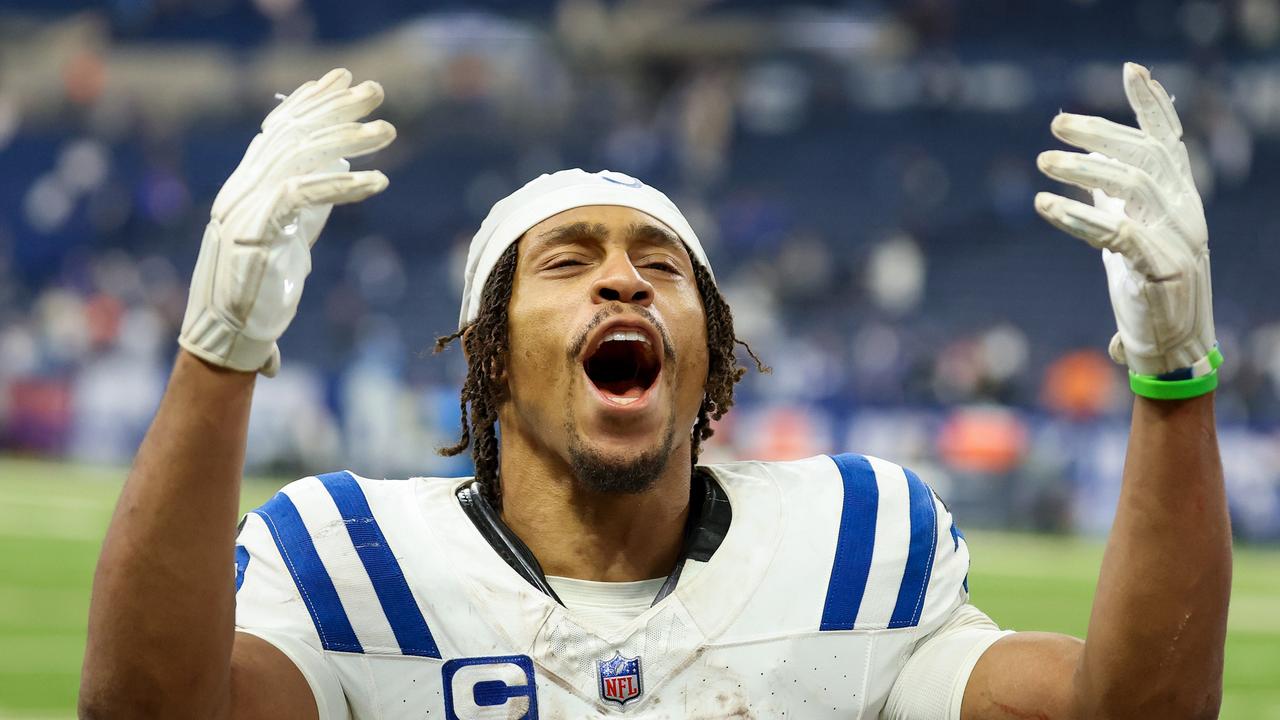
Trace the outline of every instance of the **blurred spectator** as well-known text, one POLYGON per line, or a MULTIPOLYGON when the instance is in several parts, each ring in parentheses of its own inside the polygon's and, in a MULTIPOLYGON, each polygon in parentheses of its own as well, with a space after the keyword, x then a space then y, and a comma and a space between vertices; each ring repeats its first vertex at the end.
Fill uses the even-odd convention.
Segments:
POLYGON ((1280 538, 1280 315, 1270 278, 1280 260, 1280 220, 1272 210, 1280 181, 1280 66, 1263 59, 1280 47, 1280 2, 1149 4, 1053 2, 1027 14, 1013 3, 968 15, 949 2, 702 3, 482 2, 424 15, 414 4, 378 4, 353 17, 347 5, 326 0, 195 3, 119 2, 70 16, 31 2, 0 12, 7 54, 23 62, 0 65, 0 155, 10 181, 0 186, 0 449, 127 463, 158 401, 185 302, 185 284, 212 200, 278 93, 336 64, 381 81, 401 139, 378 161, 392 179, 391 191, 355 208, 338 209, 313 253, 313 272, 296 321, 285 338, 282 374, 259 383, 253 414, 248 468, 310 473, 347 461, 366 474, 465 473, 468 461, 434 454, 456 434, 462 357, 418 358, 433 336, 454 327, 465 243, 493 202, 536 174, 572 165, 628 171, 663 189, 682 207, 707 246, 739 330, 775 369, 771 377, 750 375, 706 451, 708 460, 854 450, 883 454, 927 470, 937 489, 987 523, 1105 529, 1124 451, 1125 375, 1102 352, 1113 327, 1098 257, 1039 222, 1032 210, 1035 153, 1054 145, 1046 125, 1057 110, 1100 113, 1130 123, 1115 57, 1154 55, 1156 73, 1175 93, 1213 233, 1220 330, 1227 361, 1218 395, 1236 528, 1253 537, 1280 538), (1088 48, 1049 29, 1093 28, 1088 48))
POLYGON ((1100 416, 1109 408, 1115 387, 1115 367, 1103 353, 1092 350, 1081 350, 1067 354, 1052 363, 1046 371, 1042 397, 1045 407, 1074 419, 1086 420, 1100 416))

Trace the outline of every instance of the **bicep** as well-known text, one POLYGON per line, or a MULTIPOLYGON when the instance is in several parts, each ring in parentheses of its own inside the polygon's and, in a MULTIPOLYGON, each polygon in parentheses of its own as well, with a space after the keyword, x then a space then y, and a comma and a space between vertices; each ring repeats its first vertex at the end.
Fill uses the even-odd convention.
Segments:
POLYGON ((1056 720, 1075 717, 1074 678, 1084 647, 1083 641, 1073 637, 1051 633, 1023 632, 1008 635, 995 642, 982 655, 974 667, 964 691, 960 720, 1008 720, 1017 719, 1056 720))
POLYGON ((230 706, 228 717, 234 720, 319 720, 317 702, 310 685, 300 668, 281 649, 261 638, 244 632, 237 632, 232 650, 230 706))

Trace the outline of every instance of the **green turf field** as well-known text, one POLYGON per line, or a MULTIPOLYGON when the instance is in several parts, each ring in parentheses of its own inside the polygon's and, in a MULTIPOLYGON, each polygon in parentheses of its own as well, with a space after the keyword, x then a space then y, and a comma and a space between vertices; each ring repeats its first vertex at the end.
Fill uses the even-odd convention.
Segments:
MULTIPOLYGON (((98 549, 123 472, 30 461, 0 460, 0 719, 73 717, 92 573, 98 549)), ((1005 627, 1084 634, 1102 545, 1093 541, 972 532, 968 536, 975 559, 970 578, 974 601, 1005 627)), ((1238 549, 1227 652, 1226 693, 1222 717, 1243 720, 1280 720, 1280 550, 1238 549)), ((261 503, 276 489, 272 483, 249 483, 243 498, 246 509, 261 503)))

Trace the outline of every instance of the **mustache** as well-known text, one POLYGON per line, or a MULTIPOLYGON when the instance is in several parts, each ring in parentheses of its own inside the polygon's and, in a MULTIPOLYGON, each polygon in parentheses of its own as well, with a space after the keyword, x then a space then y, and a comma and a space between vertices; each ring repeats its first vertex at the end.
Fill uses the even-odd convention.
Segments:
MULTIPOLYGON (((625 306, 618 302, 612 302, 603 307, 581 331, 577 334, 568 351, 567 356, 570 362, 576 362, 580 356, 587 342, 590 333, 602 323, 615 316, 628 314, 625 306)), ((674 362, 676 357, 672 341, 665 327, 651 311, 644 307, 632 305, 631 310, 645 320, 656 329, 662 340, 664 359, 667 363, 674 362)))

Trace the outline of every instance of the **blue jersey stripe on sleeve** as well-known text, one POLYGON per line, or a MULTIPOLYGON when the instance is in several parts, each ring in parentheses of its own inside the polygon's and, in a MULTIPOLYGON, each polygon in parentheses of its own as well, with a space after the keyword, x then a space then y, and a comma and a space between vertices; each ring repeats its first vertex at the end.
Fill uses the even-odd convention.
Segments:
POLYGON ((840 471, 844 487, 843 503, 836 547, 821 623, 820 631, 853 629, 867 585, 873 554, 879 495, 875 472, 866 458, 860 455, 842 454, 831 457, 840 471))
POLYGON ((893 613, 888 628, 912 627, 919 624, 921 614, 934 560, 937 543, 937 518, 933 492, 914 472, 904 469, 909 493, 910 542, 907 562, 893 613))
POLYGON ((362 653, 363 649, 346 614, 331 578, 317 552, 311 537, 291 499, 284 493, 277 493, 272 499, 253 512, 264 520, 283 559, 291 574, 315 626, 323 648, 327 650, 362 653))
POLYGON ((247 549, 242 545, 236 545, 235 550, 235 588, 238 593, 243 583, 245 573, 250 559, 250 555, 247 549))
MULTIPOLYGON (((960 539, 965 539, 964 533, 958 528, 958 525, 953 520, 951 527, 951 534, 953 538, 954 550, 958 551, 960 539)), ((962 582, 963 589, 967 593, 969 592, 968 577, 967 572, 962 582)))
POLYGON ((425 619, 416 602, 400 567, 379 526, 359 485, 350 473, 344 471, 317 476, 330 494, 342 517, 356 551, 366 570, 380 603, 403 654, 417 656, 440 658, 440 653, 425 619))

